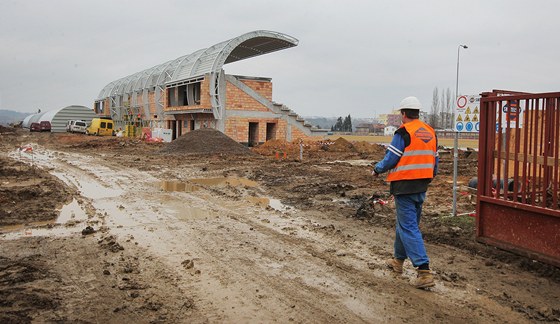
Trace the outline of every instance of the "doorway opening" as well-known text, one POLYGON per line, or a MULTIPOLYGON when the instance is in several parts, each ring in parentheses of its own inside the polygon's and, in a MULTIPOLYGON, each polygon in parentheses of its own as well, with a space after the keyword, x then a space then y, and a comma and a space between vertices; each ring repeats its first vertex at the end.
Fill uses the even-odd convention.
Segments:
POLYGON ((276 135, 277 125, 276 123, 267 123, 266 126, 266 141, 272 140, 276 139, 276 135))
POLYGON ((176 127, 177 123, 175 120, 170 120, 172 121, 168 121, 168 128, 171 129, 172 133, 172 140, 175 140, 177 137, 176 127))
POLYGON ((258 123, 256 122, 251 122, 249 123, 248 136, 248 146, 251 147, 258 145, 258 139, 259 141, 258 134, 258 123))

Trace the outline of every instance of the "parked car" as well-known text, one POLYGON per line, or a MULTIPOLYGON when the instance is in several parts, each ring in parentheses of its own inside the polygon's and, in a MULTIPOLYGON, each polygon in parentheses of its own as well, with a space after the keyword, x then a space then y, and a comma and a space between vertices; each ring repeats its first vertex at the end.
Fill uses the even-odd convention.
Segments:
POLYGON ((48 121, 41 121, 40 124, 40 131, 49 131, 50 133, 51 129, 51 123, 48 121))
POLYGON ((87 127, 86 132, 86 134, 90 135, 94 135, 111 136, 115 135, 114 126, 113 120, 109 118, 94 118, 91 123, 89 127, 87 127))
POLYGON ((41 130, 40 123, 35 122, 30 125, 30 131, 33 132, 35 131, 40 132, 41 130))
POLYGON ((85 121, 79 120, 74 120, 76 121, 71 121, 73 122, 71 126, 70 127, 70 132, 75 133, 84 133, 85 135, 86 131, 87 125, 85 121))

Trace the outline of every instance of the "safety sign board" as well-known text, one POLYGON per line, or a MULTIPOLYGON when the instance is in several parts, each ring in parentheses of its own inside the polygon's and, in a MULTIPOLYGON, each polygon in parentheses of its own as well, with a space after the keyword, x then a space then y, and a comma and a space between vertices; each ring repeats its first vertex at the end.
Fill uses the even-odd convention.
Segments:
POLYGON ((454 114, 455 118, 454 125, 454 130, 458 132, 479 132, 480 108, 480 97, 473 95, 463 95, 457 97, 456 102, 454 106, 454 114))
POLYGON ((501 118, 498 111, 496 118, 496 131, 499 132, 499 125, 501 122, 502 130, 504 130, 507 128, 522 128, 523 122, 523 115, 525 103, 524 101, 512 100, 508 100, 501 103, 501 118))

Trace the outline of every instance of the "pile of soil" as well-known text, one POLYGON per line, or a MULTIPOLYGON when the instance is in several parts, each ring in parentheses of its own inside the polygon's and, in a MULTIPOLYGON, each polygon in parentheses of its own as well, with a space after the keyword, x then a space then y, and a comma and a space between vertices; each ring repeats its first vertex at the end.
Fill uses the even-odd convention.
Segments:
POLYGON ((327 150, 331 152, 354 152, 355 150, 353 144, 341 137, 336 140, 335 140, 333 144, 329 146, 327 150))
POLYGON ((375 154, 379 154, 383 155, 385 152, 385 148, 381 145, 373 143, 369 143, 364 141, 359 141, 361 142, 355 142, 354 141, 353 146, 356 152, 360 153, 375 154))
POLYGON ((16 129, 12 127, 7 127, 0 125, 0 133, 15 133, 16 131, 16 129))
MULTIPOLYGON (((275 140, 270 140, 258 146, 253 148, 252 151, 261 155, 266 156, 272 156, 276 154, 281 154, 281 155, 285 153, 289 156, 294 156, 298 155, 300 150, 300 146, 298 141, 290 142, 283 140, 273 139, 275 140)), ((313 143, 304 143, 304 151, 308 151, 315 146, 313 143)))
POLYGON ((178 138, 162 149, 158 152, 164 154, 181 155, 206 154, 245 155, 253 155, 250 149, 235 141, 221 132, 211 128, 204 128, 192 131, 178 138))

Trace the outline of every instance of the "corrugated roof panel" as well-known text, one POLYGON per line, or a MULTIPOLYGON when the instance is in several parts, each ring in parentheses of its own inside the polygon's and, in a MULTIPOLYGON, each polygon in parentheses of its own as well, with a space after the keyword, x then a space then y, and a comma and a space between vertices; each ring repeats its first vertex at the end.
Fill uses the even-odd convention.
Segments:
POLYGON ((137 90, 158 85, 163 87, 165 83, 172 83, 190 79, 201 76, 209 72, 218 71, 222 68, 222 65, 256 56, 265 54, 298 45, 298 40, 290 36, 276 32, 259 30, 251 32, 240 36, 214 45, 206 49, 202 49, 179 58, 112 82, 105 86, 98 96, 98 100, 117 95, 121 95, 125 92, 130 93, 137 90), (129 82, 139 76, 138 82, 129 82))

